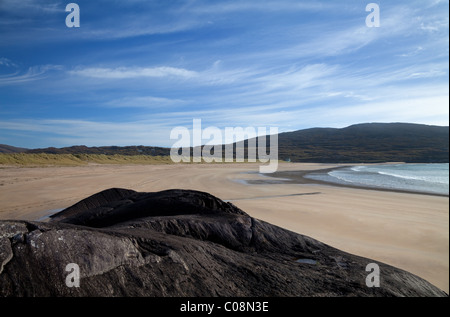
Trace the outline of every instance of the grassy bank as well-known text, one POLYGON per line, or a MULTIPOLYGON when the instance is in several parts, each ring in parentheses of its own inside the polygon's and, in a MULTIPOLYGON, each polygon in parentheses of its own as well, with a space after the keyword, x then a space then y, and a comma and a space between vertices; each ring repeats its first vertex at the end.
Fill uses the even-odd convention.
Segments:
POLYGON ((105 164, 170 164, 172 162, 169 156, 128 155, 115 155, 93 154, 68 154, 22 153, 5 154, 1 153, 0 156, 0 165, 25 166, 79 166, 86 165, 90 163, 105 164))

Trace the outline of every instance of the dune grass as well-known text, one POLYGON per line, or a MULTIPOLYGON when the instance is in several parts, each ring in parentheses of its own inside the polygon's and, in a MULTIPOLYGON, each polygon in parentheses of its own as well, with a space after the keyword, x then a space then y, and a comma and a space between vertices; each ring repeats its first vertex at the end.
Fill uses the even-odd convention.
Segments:
POLYGON ((90 163, 103 164, 171 164, 172 162, 169 156, 128 155, 115 155, 93 154, 50 154, 40 153, 36 154, 26 153, 7 153, 9 154, 0 153, 0 165, 17 166, 25 166, 29 167, 34 166, 79 166, 86 165, 90 163))
MULTIPOLYGON (((231 164, 231 162, 221 161, 208 163, 203 160, 200 162, 194 162, 192 156, 188 162, 183 161, 179 163, 176 163, 172 161, 170 156, 133 155, 126 155, 116 154, 112 155, 100 154, 59 154, 37 153, 0 153, 0 168, 9 166, 24 167, 35 167, 58 166, 82 166, 90 164, 105 164, 128 165, 134 164, 139 165, 175 164, 231 164)), ((243 163, 249 163, 248 159, 245 159, 243 163)))

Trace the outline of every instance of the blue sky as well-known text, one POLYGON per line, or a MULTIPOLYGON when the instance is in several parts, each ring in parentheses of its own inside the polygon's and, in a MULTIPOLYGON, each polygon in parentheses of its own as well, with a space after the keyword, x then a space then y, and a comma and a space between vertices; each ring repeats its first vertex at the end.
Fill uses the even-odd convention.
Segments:
POLYGON ((104 0, 74 1, 80 6, 80 28, 67 28, 65 22, 67 1, 47 0, 0 0, 0 143, 31 148, 52 146, 59 147, 83 144, 89 146, 112 145, 150 145, 170 147, 175 141, 170 139, 170 131, 177 126, 192 128, 192 119, 202 119, 202 127, 278 127, 280 132, 316 127, 341 127, 364 122, 408 122, 448 126, 449 114, 449 2, 444 0, 377 1, 380 8, 380 28, 366 27, 366 7, 371 1, 354 0, 348 1, 281 0, 271 1, 244 0, 234 1, 104 0))

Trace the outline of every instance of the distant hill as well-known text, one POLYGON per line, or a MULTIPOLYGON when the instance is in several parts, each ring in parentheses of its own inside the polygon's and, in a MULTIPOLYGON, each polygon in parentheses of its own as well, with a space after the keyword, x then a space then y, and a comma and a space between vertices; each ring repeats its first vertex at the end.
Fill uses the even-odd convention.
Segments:
MULTIPOLYGON (((354 125, 344 128, 314 128, 282 133, 278 135, 279 159, 294 162, 354 163, 400 162, 417 163, 449 163, 449 127, 434 126, 404 123, 366 123, 354 125)), ((75 146, 60 148, 49 148, 28 150, 0 144, 0 153, 13 153, 17 152, 34 153, 63 154, 147 155, 154 156, 165 156, 170 155, 170 148, 143 146, 107 146, 97 147, 75 146)), ((245 153, 247 153, 248 140, 244 141, 245 153)), ((258 144, 258 137, 255 144, 258 144)))
POLYGON ((37 149, 28 150, 27 153, 36 153, 59 154, 96 154, 113 155, 117 154, 122 155, 142 155, 161 156, 165 156, 170 155, 170 149, 168 148, 145 146, 126 146, 122 147, 116 146, 89 147, 82 145, 78 146, 75 146, 59 148, 55 148, 53 147, 37 149))
POLYGON ((18 147, 16 147, 8 145, 0 144, 0 153, 19 153, 27 151, 27 149, 18 147))
POLYGON ((330 128, 316 128, 284 133, 279 134, 279 158, 283 160, 290 160, 294 162, 385 162, 392 161, 416 163, 441 162, 449 162, 449 127, 445 127, 403 123, 369 123, 367 124, 359 124, 340 129, 330 128))
MULTIPOLYGON (((278 143, 279 159, 294 162, 352 163, 404 162, 411 163, 449 163, 449 127, 430 126, 426 125, 402 123, 367 123, 354 125, 344 128, 313 128, 278 134, 278 143)), ((247 158, 248 140, 244 141, 245 156, 247 158)), ((256 138, 256 145, 259 146, 259 138, 256 138)), ((269 138, 266 139, 269 145, 269 138)))

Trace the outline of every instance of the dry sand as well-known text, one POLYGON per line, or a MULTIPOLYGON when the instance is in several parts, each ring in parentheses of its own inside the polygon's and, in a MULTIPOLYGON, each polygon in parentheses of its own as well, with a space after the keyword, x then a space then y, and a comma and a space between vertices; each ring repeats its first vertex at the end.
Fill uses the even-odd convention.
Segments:
MULTIPOLYGON (((174 188, 199 190, 208 192, 224 200, 230 201, 254 217, 314 238, 341 250, 399 267, 424 278, 449 293, 449 198, 436 196, 341 187, 321 184, 269 184, 265 183, 249 185, 243 180, 263 180, 268 178, 258 174, 259 164, 204 164, 200 165, 158 165, 132 166, 92 165, 81 167, 62 167, 28 168, 0 167, 0 219, 15 219, 36 220, 47 215, 49 211, 67 207, 90 195, 111 187, 119 187, 142 191, 156 191, 174 188)), ((314 170, 333 167, 338 165, 281 163, 278 171, 314 170)))

